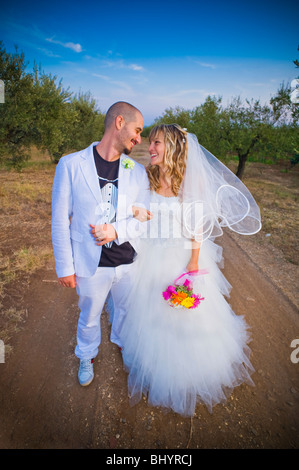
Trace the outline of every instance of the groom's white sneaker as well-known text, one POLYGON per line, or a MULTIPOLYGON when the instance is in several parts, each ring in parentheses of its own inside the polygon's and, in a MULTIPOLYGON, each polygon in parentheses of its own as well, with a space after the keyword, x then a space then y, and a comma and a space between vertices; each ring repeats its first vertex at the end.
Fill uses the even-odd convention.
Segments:
POLYGON ((85 386, 89 385, 92 381, 94 377, 93 364, 94 359, 81 359, 80 361, 80 365, 79 369, 78 374, 79 383, 83 386, 85 386))

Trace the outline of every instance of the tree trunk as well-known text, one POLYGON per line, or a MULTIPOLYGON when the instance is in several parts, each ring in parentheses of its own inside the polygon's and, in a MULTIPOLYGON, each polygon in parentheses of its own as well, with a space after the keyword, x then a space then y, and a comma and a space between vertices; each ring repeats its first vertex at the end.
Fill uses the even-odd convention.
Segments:
POLYGON ((236 175, 239 179, 242 179, 244 172, 245 168, 245 164, 247 160, 248 156, 255 145, 259 140, 261 136, 259 135, 258 135, 253 138, 247 151, 246 152, 246 153, 241 154, 239 149, 238 153, 239 163, 236 175))
POLYGON ((247 161, 247 154, 240 155, 239 153, 238 158, 239 156, 239 161, 238 168, 236 174, 237 177, 242 180, 243 174, 244 174, 246 159, 247 161))

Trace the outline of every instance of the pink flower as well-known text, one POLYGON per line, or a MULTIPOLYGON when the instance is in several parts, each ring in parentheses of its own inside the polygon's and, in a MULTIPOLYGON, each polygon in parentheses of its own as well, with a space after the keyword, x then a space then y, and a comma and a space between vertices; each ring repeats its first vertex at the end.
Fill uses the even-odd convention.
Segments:
POLYGON ((190 280, 186 279, 184 283, 184 286, 189 289, 192 289, 192 282, 190 280))
POLYGON ((195 308, 200 304, 203 299, 204 301, 204 298, 194 294, 193 294, 190 296, 195 298, 195 300, 193 306, 189 308, 195 308))
POLYGON ((171 286, 168 286, 167 290, 163 292, 163 296, 165 300, 169 300, 169 299, 173 293, 177 293, 176 292, 174 287, 170 285, 171 286))
POLYGON ((167 290, 162 293, 162 294, 165 300, 170 300, 168 299, 172 296, 171 295, 168 290, 167 290))

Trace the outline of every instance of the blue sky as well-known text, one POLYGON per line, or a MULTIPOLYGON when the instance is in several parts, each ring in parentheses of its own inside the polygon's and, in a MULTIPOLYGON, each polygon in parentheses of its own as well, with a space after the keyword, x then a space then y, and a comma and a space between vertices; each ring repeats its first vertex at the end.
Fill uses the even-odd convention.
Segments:
POLYGON ((145 118, 145 125, 149 125, 169 107, 180 106, 190 110, 203 103, 208 95, 222 96, 224 105, 234 97, 261 99, 264 104, 273 96, 282 82, 290 82, 299 75, 292 61, 299 57, 299 7, 294 1, 286 0, 278 2, 266 0, 238 1, 231 0, 197 1, 193 0, 175 1, 154 1, 149 2, 117 0, 76 2, 67 0, 44 2, 15 0, 0 6, 0 38, 9 52, 13 51, 16 43, 29 62, 28 71, 32 69, 34 61, 41 65, 43 70, 62 79, 63 86, 76 93, 90 91, 104 113, 112 103, 119 100, 129 101, 141 110, 145 118))

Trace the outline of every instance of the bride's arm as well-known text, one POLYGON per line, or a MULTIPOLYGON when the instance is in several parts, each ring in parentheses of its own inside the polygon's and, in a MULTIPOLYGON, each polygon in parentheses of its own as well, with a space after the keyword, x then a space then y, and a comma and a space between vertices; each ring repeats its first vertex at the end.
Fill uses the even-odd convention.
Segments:
POLYGON ((198 270, 198 261, 201 244, 200 243, 195 241, 196 240, 192 240, 192 247, 191 256, 188 264, 186 269, 188 270, 186 271, 191 271, 198 270))

